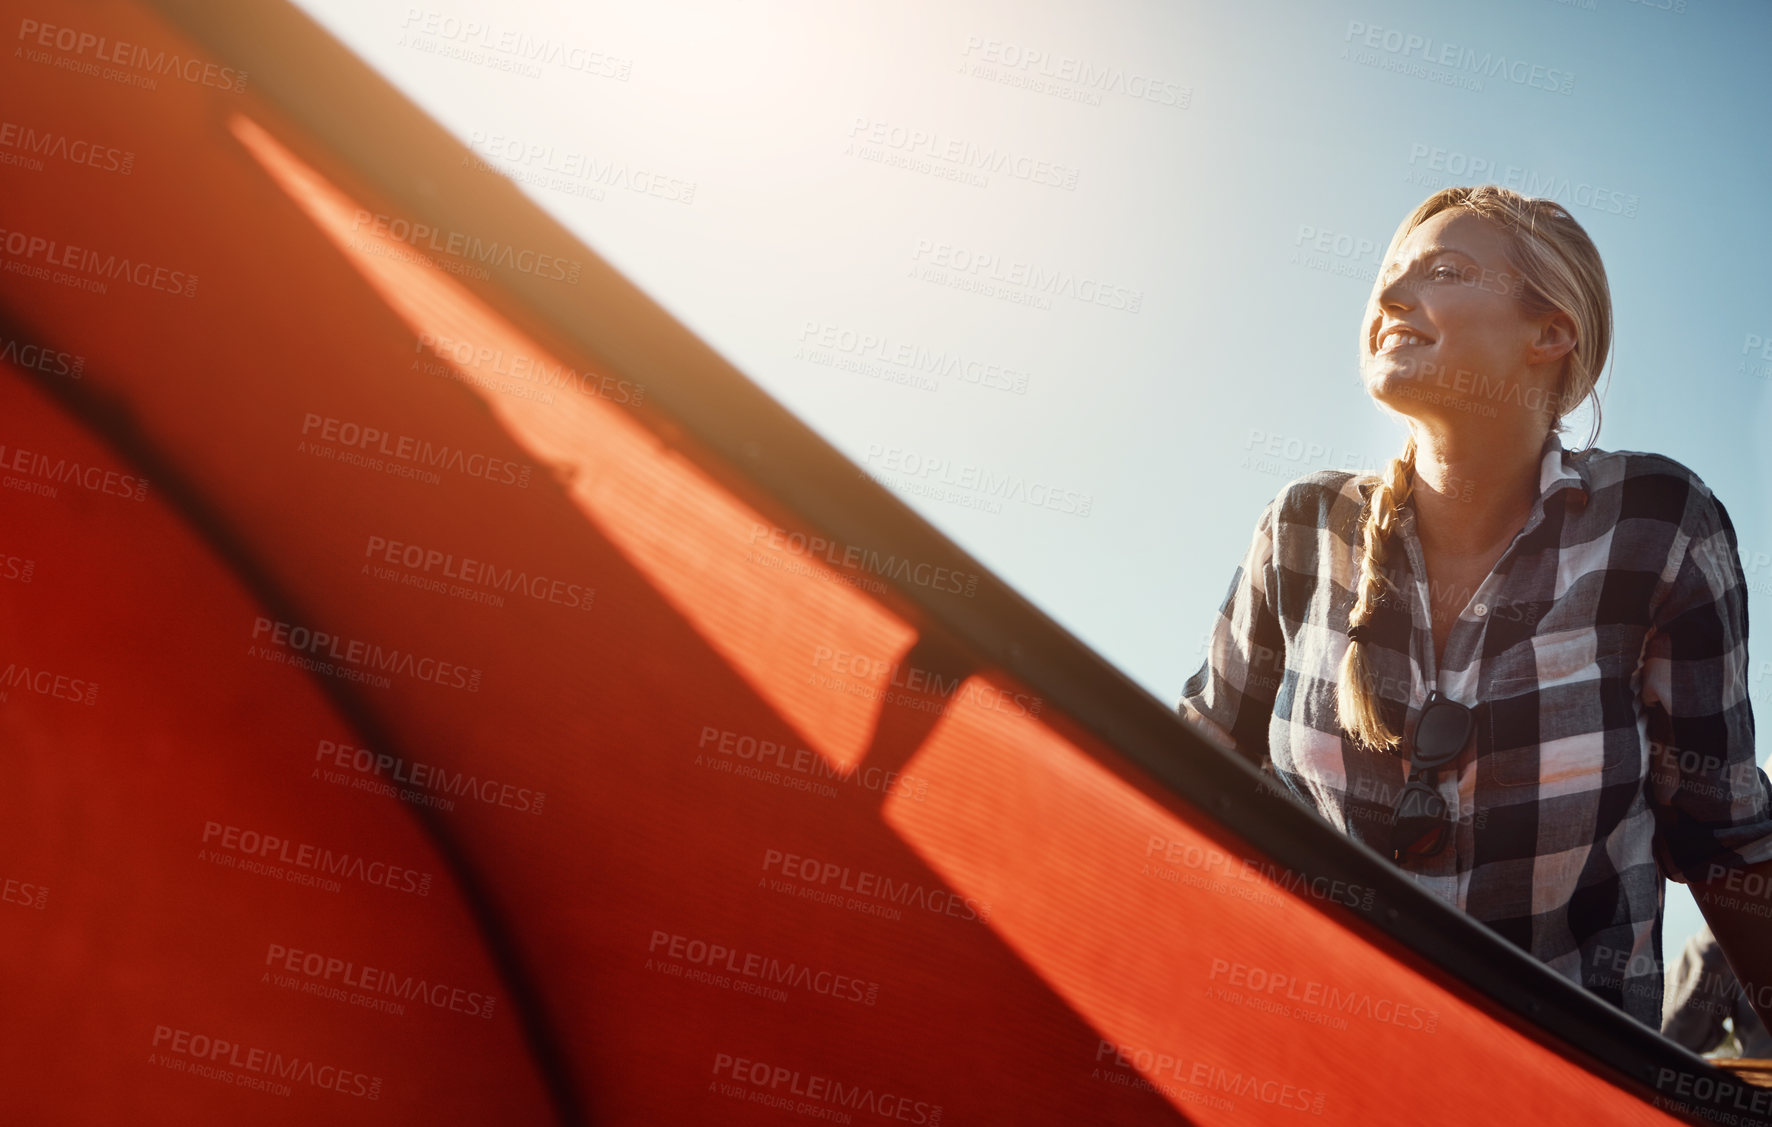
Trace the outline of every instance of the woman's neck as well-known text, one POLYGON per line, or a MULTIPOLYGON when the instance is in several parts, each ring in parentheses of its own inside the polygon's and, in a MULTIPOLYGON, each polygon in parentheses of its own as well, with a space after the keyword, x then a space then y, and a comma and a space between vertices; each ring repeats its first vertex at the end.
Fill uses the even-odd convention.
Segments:
POLYGON ((1417 426, 1414 480, 1412 490, 1418 533, 1425 552, 1455 557, 1476 557, 1499 554, 1499 548, 1523 526, 1539 493, 1541 459, 1546 432, 1517 428, 1477 431, 1465 427, 1454 433, 1436 432, 1417 426))

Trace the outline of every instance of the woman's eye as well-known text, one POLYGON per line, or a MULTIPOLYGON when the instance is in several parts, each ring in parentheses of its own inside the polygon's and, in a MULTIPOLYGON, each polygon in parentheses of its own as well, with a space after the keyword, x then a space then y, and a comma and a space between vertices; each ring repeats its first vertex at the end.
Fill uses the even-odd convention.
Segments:
POLYGON ((1452 266, 1443 264, 1433 268, 1430 272, 1430 278, 1454 278, 1458 277, 1458 270, 1452 266))

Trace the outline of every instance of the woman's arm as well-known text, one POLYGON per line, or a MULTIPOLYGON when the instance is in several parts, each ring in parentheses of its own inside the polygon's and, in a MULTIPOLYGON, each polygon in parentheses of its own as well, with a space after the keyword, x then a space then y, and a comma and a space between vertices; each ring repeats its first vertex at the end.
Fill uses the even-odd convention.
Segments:
POLYGON ((1684 525, 1688 537, 1667 596, 1657 609, 1644 661, 1642 690, 1653 759, 1649 789, 1656 820, 1655 855, 1665 876, 1688 884, 1753 1007, 1763 1018, 1772 1017, 1772 784, 1756 763, 1754 721, 1749 700, 1746 589, 1733 527, 1723 506, 1707 492, 1694 490, 1684 525))
POLYGON ((1772 1029, 1772 859, 1748 866, 1718 873, 1712 880, 1691 884, 1691 890, 1749 1001, 1763 1023, 1772 1029))
POLYGON ((1725 1021, 1734 1005, 1735 981, 1729 974, 1725 955, 1709 928, 1686 940, 1677 959, 1666 969, 1666 996, 1661 1026, 1662 1036, 1698 1053, 1708 1052, 1726 1038, 1725 1021))
POLYGON ((1274 564, 1276 521, 1278 499, 1269 503, 1258 520, 1250 546, 1233 579, 1211 631, 1206 660, 1185 685, 1177 710, 1217 746, 1241 755, 1260 768, 1267 763, 1267 732, 1284 669, 1284 634, 1275 611, 1277 574, 1274 564))

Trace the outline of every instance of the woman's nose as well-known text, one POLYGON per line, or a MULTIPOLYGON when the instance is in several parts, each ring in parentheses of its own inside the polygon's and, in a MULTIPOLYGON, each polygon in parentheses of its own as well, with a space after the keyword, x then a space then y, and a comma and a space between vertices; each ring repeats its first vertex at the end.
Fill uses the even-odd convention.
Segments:
POLYGON ((1378 306, 1384 310, 1406 310, 1413 305, 1413 282, 1408 272, 1402 272, 1381 287, 1378 293, 1378 306))

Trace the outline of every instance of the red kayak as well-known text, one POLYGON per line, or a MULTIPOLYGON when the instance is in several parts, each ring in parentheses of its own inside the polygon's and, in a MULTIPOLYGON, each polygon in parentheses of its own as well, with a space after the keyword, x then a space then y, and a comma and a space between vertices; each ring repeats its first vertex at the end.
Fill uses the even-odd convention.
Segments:
POLYGON ((5 6, 12 45, 0 78, 0 747, 10 775, 0 826, 0 1083, 7 1122, 75 1124, 1442 1124, 1772 1122, 1772 1091, 1677 1048, 1422 891, 1392 865, 1265 787, 832 449, 292 6, 98 0, 5 6))

